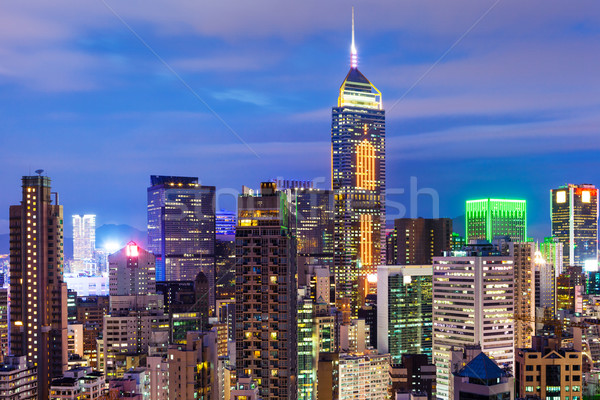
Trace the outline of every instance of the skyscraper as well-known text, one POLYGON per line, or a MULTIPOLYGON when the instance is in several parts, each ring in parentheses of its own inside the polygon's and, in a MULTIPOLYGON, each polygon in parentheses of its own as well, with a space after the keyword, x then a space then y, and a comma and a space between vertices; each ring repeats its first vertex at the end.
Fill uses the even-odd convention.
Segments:
POLYGON ((443 252, 452 250, 452 219, 448 218, 427 219, 421 218, 403 218, 394 220, 394 233, 388 245, 392 248, 387 249, 391 259, 388 259, 388 264, 395 265, 422 265, 431 264, 433 256, 443 256, 443 252))
POLYGON ((368 292, 368 277, 376 273, 377 267, 383 263, 385 255, 385 114, 383 107, 381 93, 358 69, 358 57, 354 39, 354 17, 353 15, 351 56, 350 69, 340 88, 337 106, 332 108, 332 185, 335 196, 335 217, 334 238, 335 242, 334 271, 338 304, 347 316, 351 311, 354 315, 368 292))
POLYGON ((535 278, 534 273, 535 254, 536 248, 534 242, 509 242, 510 254, 513 258, 514 274, 514 314, 518 316, 515 320, 515 348, 530 348, 532 335, 535 335, 534 325, 535 315, 535 290, 532 284, 535 278))
POLYGON ((470 200, 466 202, 466 241, 468 244, 470 240, 486 240, 491 243, 495 237, 502 236, 508 236, 514 242, 525 242, 527 238, 527 215, 526 200, 488 199, 482 199, 480 200, 470 200))
POLYGON ((453 389, 452 372, 455 372, 452 363, 452 351, 471 345, 480 345, 482 350, 499 364, 512 368, 514 361, 514 300, 513 262, 512 257, 502 255, 489 244, 472 244, 463 251, 458 251, 447 257, 435 257, 433 263, 433 355, 437 378, 437 397, 444 400, 452 399, 453 389))
POLYGON ((73 215, 73 259, 78 269, 79 268, 83 267, 83 260, 90 260, 94 257, 95 245, 96 216, 91 214, 87 214, 85 215, 73 215))
POLYGON ((296 264, 295 244, 289 228, 288 200, 285 193, 276 190, 276 183, 261 183, 261 193, 257 196, 246 190, 238 199, 238 225, 236 231, 236 358, 237 376, 249 375, 255 379, 260 387, 261 395, 265 400, 295 400, 297 395, 297 319, 296 264))
POLYGON ((563 267, 563 244, 557 238, 553 237, 546 237, 543 242, 539 244, 539 248, 541 256, 546 263, 553 265, 555 276, 557 276, 562 273, 563 267))
POLYGON ((151 180, 151 185, 148 189, 148 250, 156 255, 156 277, 158 281, 165 281, 183 280, 193 281, 201 270, 209 280, 210 294, 209 302, 212 309, 215 303, 215 186, 200 186, 197 178, 185 177, 157 176, 152 175, 151 180))
POLYGON ((431 362, 432 356, 432 277, 433 271, 431 265, 423 266, 396 266, 386 265, 378 268, 377 316, 378 334, 377 347, 380 354, 390 353, 392 364, 401 364, 403 354, 425 354, 431 362))
POLYGON ((37 366, 39 398, 47 399, 51 379, 62 376, 67 364, 67 288, 62 279, 63 273, 63 209, 58 203, 58 194, 51 191, 51 181, 49 177, 41 176, 23 176, 22 181, 22 198, 21 205, 10 206, 10 326, 11 330, 10 345, 12 356, 26 356, 27 362, 37 366))
POLYGON ((598 263, 598 190, 594 185, 586 184, 567 184, 551 191, 551 202, 552 236, 557 238, 559 242, 563 244, 563 266, 583 266, 587 263, 598 263))

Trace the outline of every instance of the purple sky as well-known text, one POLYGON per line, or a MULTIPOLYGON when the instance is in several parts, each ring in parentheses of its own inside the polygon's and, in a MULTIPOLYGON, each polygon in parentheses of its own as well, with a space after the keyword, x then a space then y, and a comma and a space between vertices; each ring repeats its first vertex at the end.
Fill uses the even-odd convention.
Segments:
MULTIPOLYGON (((146 190, 150 174, 194 176, 228 194, 272 177, 323 178, 328 186, 331 107, 349 66, 350 3, 342 1, 252 1, 195 2, 191 0, 106 2, 32 1, 0 4, 0 183, 5 189, 0 199, 0 233, 7 233, 8 206, 19 201, 20 177, 40 167, 46 170, 60 194, 66 213, 97 213, 99 223, 127 223, 143 230, 146 218, 146 190), (251 148, 246 147, 203 103, 207 103, 251 148)), ((382 92, 387 115, 388 185, 396 194, 390 197, 416 215, 431 216, 431 202, 423 197, 418 210, 410 210, 408 189, 411 175, 417 177, 419 187, 434 188, 439 195, 441 216, 462 216, 466 198, 510 196, 529 200, 530 233, 539 238, 549 234, 549 189, 566 182, 600 184, 600 3, 596 0, 572 2, 552 1, 414 1, 355 2, 359 68, 382 92)), ((232 208, 233 201, 224 198, 221 207, 232 208)))

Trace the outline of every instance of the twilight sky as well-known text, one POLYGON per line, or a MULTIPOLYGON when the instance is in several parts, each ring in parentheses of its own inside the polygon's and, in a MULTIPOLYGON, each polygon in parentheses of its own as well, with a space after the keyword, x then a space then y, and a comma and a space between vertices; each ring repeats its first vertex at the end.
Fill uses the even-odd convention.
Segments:
MULTIPOLYGON (((203 2, 191 0, 147 1, 132 0, 54 1, 30 0, 25 2, 7 1, 0 2, 0 184, 0 235, 8 231, 8 206, 19 202, 21 176, 43 167, 52 179, 68 217, 74 213, 97 213, 99 223, 125 223, 144 230, 146 221, 146 192, 150 174, 198 176, 203 184, 214 185, 224 194, 220 206, 231 209, 234 203, 227 194, 275 177, 323 179, 322 188, 330 184, 330 112, 349 64, 351 2, 337 0, 290 2, 272 0, 203 2)), ((416 176, 418 188, 433 188, 440 196, 440 216, 455 217, 464 214, 464 200, 477 197, 524 198, 528 200, 530 234, 539 238, 549 234, 549 189, 566 182, 600 184, 600 3, 596 0, 567 1, 461 0, 362 1, 355 1, 359 68, 382 92, 387 115, 387 176, 390 200, 404 205, 409 216, 432 216, 432 203, 427 196, 419 196, 418 211, 410 205, 410 178, 416 176)), ((399 216, 392 208, 388 216, 399 216)))

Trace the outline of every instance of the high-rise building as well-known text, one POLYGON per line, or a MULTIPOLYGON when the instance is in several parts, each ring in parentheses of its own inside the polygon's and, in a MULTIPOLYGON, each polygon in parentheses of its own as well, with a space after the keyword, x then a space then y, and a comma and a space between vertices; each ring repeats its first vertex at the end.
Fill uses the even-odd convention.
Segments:
POLYGON ((478 344, 485 353, 503 367, 513 368, 514 359, 514 294, 513 261, 511 256, 503 256, 491 244, 471 244, 462 251, 453 252, 450 256, 433 258, 433 355, 437 378, 437 398, 447 400, 453 397, 452 364, 452 350, 478 344))
POLYGON ((534 289, 535 307, 538 308, 546 309, 550 315, 554 315, 556 310, 556 278, 553 264, 545 260, 540 251, 536 251, 534 258, 534 289))
POLYGON ((424 265, 431 264, 433 256, 442 256, 444 251, 448 251, 452 250, 452 219, 446 218, 429 219, 419 218, 403 218, 394 220, 394 235, 395 241, 391 241, 392 248, 387 250, 391 257, 386 263, 393 265, 424 265))
POLYGON ((335 214, 334 237, 335 243, 333 272, 336 280, 336 295, 338 305, 346 315, 355 314, 369 290, 369 277, 375 274, 378 266, 385 262, 385 113, 383 106, 381 93, 357 68, 358 57, 354 41, 354 18, 353 16, 351 56, 350 69, 340 88, 337 106, 332 108, 332 185, 335 196, 335 214))
POLYGON ((491 243, 495 238, 499 236, 503 237, 507 236, 514 242, 525 242, 527 239, 527 213, 526 200, 488 199, 472 200, 466 201, 466 241, 468 244, 470 240, 486 240, 491 243))
POLYGON ((388 266, 379 266, 378 273, 377 314, 378 350, 381 354, 390 353, 392 364, 401 364, 403 354, 425 354, 431 361, 432 355, 432 279, 433 271, 431 266, 388 266))
POLYGON ((9 331, 8 327, 9 322, 8 317, 9 310, 8 305, 8 288, 0 288, 0 362, 3 362, 5 357, 9 355, 9 331))
POLYGON ((148 250, 156 255, 156 275, 157 281, 188 280, 193 281, 201 270, 208 278, 211 291, 209 301, 211 308, 214 308, 215 300, 215 210, 216 192, 214 186, 200 186, 197 178, 187 177, 157 176, 152 175, 151 180, 151 185, 148 189, 148 250))
POLYGON ((212 332, 188 332, 185 344, 169 346, 168 352, 169 370, 169 400, 219 399, 217 369, 217 333, 212 332))
POLYGON ((111 296, 129 296, 153 294, 156 293, 155 266, 155 258, 153 254, 143 249, 133 242, 129 242, 125 247, 109 256, 109 292, 111 296))
POLYGON ((294 238, 290 233, 287 195, 283 192, 277 191, 274 183, 261 183, 261 194, 254 195, 246 189, 238 199, 238 225, 236 231, 236 365, 238 376, 248 375, 257 381, 263 398, 267 400, 295 400, 297 395, 297 328, 296 259, 294 238))
MULTIPOLYGON (((83 215, 73 215, 73 259, 76 269, 80 270, 84 267, 86 260, 89 264, 94 259, 95 245, 96 215, 90 214, 83 215)), ((80 271, 71 271, 75 273, 80 271)))
POLYGON ((543 242, 539 243, 539 249, 542 257, 547 264, 552 264, 554 268, 555 276, 558 276, 563 270, 563 244, 557 238, 553 237, 546 237, 543 242))
POLYGON ((373 354, 356 354, 322 353, 319 360, 317 400, 340 399, 348 399, 357 400, 361 399, 380 400, 388 399, 389 379, 389 355, 373 354))
POLYGON ((398 399, 397 395, 401 393, 406 394, 410 393, 421 394, 426 394, 426 399, 431 400, 435 391, 436 374, 435 370, 435 366, 431 364, 431 358, 424 354, 403 354, 401 358, 401 363, 397 364, 392 363, 390 367, 390 375, 392 383, 392 399, 398 399))
POLYGON ((515 320, 514 332, 515 342, 515 348, 527 348, 531 346, 531 338, 535 333, 534 325, 535 315, 535 292, 532 284, 535 278, 534 273, 535 254, 536 248, 535 243, 531 242, 509 242, 510 254, 513 258, 514 274, 514 313, 517 317, 515 320))
POLYGON ((575 313, 578 312, 582 312, 583 304, 583 300, 582 296, 585 292, 586 284, 586 275, 583 271, 582 267, 578 266, 569 266, 564 268, 563 272, 556 278, 556 311, 565 310, 575 313))
POLYGON ((291 188, 287 190, 290 199, 291 215, 291 229, 297 241, 298 276, 299 282, 305 282, 308 265, 327 266, 330 270, 333 266, 334 244, 333 240, 334 220, 334 201, 333 191, 309 188, 291 188))
POLYGON ((598 254, 598 190, 594 185, 586 184, 567 184, 551 191, 551 202, 552 236, 557 238, 559 242, 563 244, 563 265, 568 266, 586 266, 590 263, 594 264, 597 270, 598 254))
POLYGON ((58 203, 58 194, 52 193, 50 177, 40 176, 23 176, 22 183, 22 205, 10 206, 10 344, 11 354, 15 356, 25 356, 27 362, 37 366, 38 380, 38 391, 40 398, 47 398, 51 379, 61 377, 67 365, 67 287, 63 280, 63 209, 58 203))
POLYGON ((318 346, 315 337, 315 326, 314 322, 315 306, 306 289, 300 289, 298 296, 298 320, 297 325, 298 329, 297 336, 298 350, 297 348, 298 376, 298 400, 314 400, 316 397, 316 377, 318 358, 318 346))

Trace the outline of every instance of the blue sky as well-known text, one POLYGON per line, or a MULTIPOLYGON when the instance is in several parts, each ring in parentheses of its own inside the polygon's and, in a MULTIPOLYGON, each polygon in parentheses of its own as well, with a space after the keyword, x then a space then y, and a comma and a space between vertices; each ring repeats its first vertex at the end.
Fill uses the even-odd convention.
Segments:
MULTIPOLYGON (((66 213, 97 213, 99 223, 123 223, 144 229, 146 218, 146 191, 150 174, 198 176, 204 184, 215 185, 224 195, 221 207, 232 208, 230 193, 272 177, 321 178, 327 187, 330 177, 330 118, 340 85, 349 67, 350 1, 226 1, 210 3, 187 0, 117 2, 113 0, 86 2, 32 0, 0 3, 0 182, 5 189, 0 199, 0 233, 7 233, 8 205, 19 202, 20 177, 40 167, 46 170, 60 196, 66 213)), ((595 0, 573 2, 493 0, 417 1, 354 1, 359 68, 382 92, 387 115, 388 187, 394 192, 389 198, 410 210, 409 179, 416 176, 419 188, 433 188, 439 195, 441 216, 455 217, 464 214, 464 200, 477 197, 507 197, 528 199, 530 232, 538 238, 549 234, 549 189, 566 182, 600 184, 600 4, 595 0)), ((412 215, 431 216, 431 201, 423 195, 412 215)))

